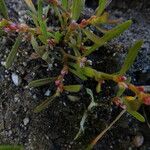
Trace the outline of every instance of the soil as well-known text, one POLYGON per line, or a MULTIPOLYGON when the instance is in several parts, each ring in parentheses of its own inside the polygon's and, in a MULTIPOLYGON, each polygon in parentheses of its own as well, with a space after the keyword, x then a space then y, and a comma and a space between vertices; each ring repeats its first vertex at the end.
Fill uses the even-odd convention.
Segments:
MULTIPOLYGON (((90 102, 90 98, 86 93, 84 88, 77 96, 81 99, 74 102, 69 100, 67 96, 69 93, 64 94, 53 102, 47 109, 38 114, 34 113, 33 110, 41 101, 47 97, 45 94, 53 91, 54 86, 46 86, 39 88, 28 88, 27 85, 31 80, 53 75, 57 70, 48 70, 46 65, 41 59, 31 60, 30 57, 33 51, 30 45, 24 42, 19 51, 17 59, 11 69, 7 70, 3 67, 3 65, 14 41, 15 35, 11 35, 10 37, 0 37, 0 88, 0 144, 15 144, 23 145, 25 150, 83 150, 91 140, 113 121, 120 111, 117 107, 111 105, 110 101, 113 96, 115 85, 108 83, 103 88, 104 94, 94 95, 96 101, 104 104, 107 106, 94 108, 86 121, 85 128, 85 132, 78 141, 73 140, 79 129, 79 125, 83 114, 90 102), (18 76, 19 80, 18 86, 12 80, 12 75, 18 76)), ((122 63, 128 47, 137 39, 143 39, 144 43, 134 64, 128 73, 132 78, 132 83, 139 85, 150 85, 150 9, 149 1, 145 1, 143 2, 134 0, 130 8, 128 1, 124 1, 124 5, 116 0, 107 8, 113 18, 122 18, 123 20, 132 19, 133 23, 132 27, 121 36, 91 55, 90 58, 93 62, 93 67, 102 71, 112 73, 118 70, 122 63)), ((103 149, 106 150, 150 150, 150 130, 147 123, 141 123, 126 113, 105 135, 97 144, 94 149, 99 150, 103 149), (142 144, 139 146, 140 141, 142 144)), ((24 22, 28 19, 26 12, 26 6, 22 0, 6 0, 10 15, 13 20, 24 22)), ((95 83, 91 81, 84 83, 78 79, 68 76, 66 80, 67 83, 71 83, 78 82, 82 83, 87 87, 95 91, 95 83)), ((149 107, 143 106, 140 111, 145 113, 148 119, 150 118, 150 111, 149 107)), ((94 8, 97 3, 94 1, 88 1, 87 3, 90 7, 94 8)), ((56 67, 60 64, 54 63, 56 67)))

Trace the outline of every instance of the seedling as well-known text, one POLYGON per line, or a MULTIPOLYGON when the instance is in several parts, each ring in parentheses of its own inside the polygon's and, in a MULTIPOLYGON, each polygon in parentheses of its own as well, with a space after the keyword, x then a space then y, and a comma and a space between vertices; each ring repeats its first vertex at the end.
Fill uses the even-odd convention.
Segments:
MULTIPOLYGON (((117 37, 125 31, 131 26, 132 22, 131 20, 122 23, 118 20, 112 20, 109 15, 110 14, 104 11, 108 4, 106 0, 99 0, 99 5, 95 12, 95 14, 87 19, 81 18, 82 11, 85 6, 85 0, 74 0, 70 1, 64 0, 38 0, 37 9, 32 2, 32 0, 24 0, 27 5, 29 9, 28 13, 33 20, 34 26, 31 27, 30 24, 23 24, 14 22, 8 19, 8 12, 4 0, 0 0, 0 11, 4 18, 0 22, 0 30, 3 36, 3 33, 7 34, 16 33, 18 36, 14 45, 6 61, 5 67, 8 69, 10 68, 16 58, 16 55, 21 44, 23 40, 30 42, 38 57, 44 60, 48 65, 53 62, 51 56, 56 60, 58 59, 62 62, 63 66, 60 72, 57 76, 53 77, 47 77, 43 79, 36 80, 29 83, 29 87, 34 87, 43 86, 47 84, 55 83, 56 89, 52 96, 48 98, 39 105, 34 109, 35 112, 39 112, 48 107, 48 105, 58 97, 65 91, 72 92, 79 92, 83 86, 79 84, 75 85, 65 85, 64 80, 67 75, 71 73, 73 74, 82 80, 86 81, 90 78, 96 81, 97 83, 96 89, 97 93, 103 92, 101 89, 101 84, 108 80, 115 82, 118 86, 118 92, 112 102, 123 109, 123 111, 126 111, 132 115, 139 120, 143 122, 145 121, 143 116, 137 112, 142 104, 150 105, 150 94, 146 93, 142 87, 137 87, 130 83, 129 79, 125 77, 126 72, 127 72, 133 63, 143 42, 141 40, 136 42, 129 50, 122 67, 120 71, 113 74, 110 74, 98 71, 92 68, 88 59, 89 55, 108 43, 108 42, 117 37), (52 15, 57 18, 58 22, 55 27, 50 25, 49 16, 52 15), (135 95, 131 97, 123 93, 127 89, 131 90, 135 95), (111 25, 112 24, 116 26, 111 29, 105 29, 103 25, 107 24, 111 25), (92 28, 95 28, 102 36, 98 34, 93 33, 92 28), (91 45, 87 45, 87 40, 94 44, 91 45), (58 58, 53 54, 58 53, 60 57, 58 58), (53 10, 54 14, 49 14, 50 10, 53 10)), ((88 113, 92 107, 97 106, 92 97, 92 101, 87 110, 84 114, 80 124, 80 128, 79 135, 83 130, 84 121, 88 113)), ((77 135, 75 139, 79 136, 77 135)))

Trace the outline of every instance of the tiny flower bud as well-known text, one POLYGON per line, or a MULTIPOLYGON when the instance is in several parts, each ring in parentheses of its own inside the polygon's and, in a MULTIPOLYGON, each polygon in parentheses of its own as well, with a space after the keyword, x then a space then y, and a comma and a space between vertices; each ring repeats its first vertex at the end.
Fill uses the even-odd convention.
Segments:
POLYGON ((29 28, 26 24, 21 23, 23 24, 20 24, 18 28, 20 30, 18 31, 27 32, 29 28))
POLYGON ((61 82, 60 80, 56 80, 55 83, 56 86, 60 86, 61 82))
POLYGON ((150 96, 147 96, 143 98, 143 103, 147 105, 150 105, 150 96))
POLYGON ((84 67, 87 60, 87 59, 88 58, 84 57, 79 60, 80 66, 81 68, 84 67))
POLYGON ((121 77, 118 77, 119 82, 122 82, 127 80, 128 79, 124 76, 119 76, 121 77))
POLYGON ((79 25, 82 29, 83 28, 86 27, 89 23, 87 20, 83 19, 79 25))
POLYGON ((68 75, 68 68, 69 67, 65 66, 64 67, 61 71, 61 75, 64 77, 67 73, 68 75))
POLYGON ((10 32, 10 28, 6 27, 4 29, 5 32, 10 32))
POLYGON ((70 30, 76 30, 78 28, 78 24, 77 23, 73 21, 70 25, 69 28, 70 26, 70 30))
POLYGON ((18 29, 18 25, 14 23, 13 23, 8 26, 10 29, 11 30, 17 30, 18 29))
POLYGON ((57 87, 57 91, 60 93, 62 93, 64 89, 63 86, 63 84, 61 84, 57 87))
POLYGON ((48 44, 51 46, 55 46, 55 41, 53 39, 49 39, 48 41, 47 39, 48 44))
POLYGON ((142 86, 137 86, 137 88, 140 92, 144 92, 144 87, 142 86))
POLYGON ((115 97, 113 100, 113 103, 117 106, 123 108, 121 109, 126 109, 126 105, 124 105, 121 101, 119 97, 115 97))

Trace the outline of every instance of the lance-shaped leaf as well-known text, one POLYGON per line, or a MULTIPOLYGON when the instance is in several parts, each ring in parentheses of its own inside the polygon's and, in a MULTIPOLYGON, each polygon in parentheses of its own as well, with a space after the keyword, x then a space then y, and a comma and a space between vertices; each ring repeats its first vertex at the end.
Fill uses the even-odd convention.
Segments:
POLYGON ((12 48, 11 51, 8 56, 6 60, 6 65, 5 66, 7 69, 11 67, 12 64, 16 57, 16 55, 18 51, 18 49, 21 43, 21 35, 19 35, 16 40, 15 43, 12 48))
POLYGON ((28 86, 31 87, 37 87, 45 85, 50 83, 54 81, 55 78, 49 78, 51 77, 47 78, 36 80, 30 82, 28 86))
POLYGON ((45 52, 46 51, 39 47, 39 46, 35 38, 34 37, 33 35, 31 38, 31 43, 33 48, 38 55, 42 58, 42 57, 45 52))
POLYGON ((139 113, 136 111, 128 111, 129 115, 130 114, 134 117, 141 122, 145 122, 145 118, 139 113))
POLYGON ((61 0, 62 5, 64 9, 67 9, 68 7, 68 0, 61 0))
POLYGON ((67 85, 69 86, 64 86, 64 90, 70 92, 79 92, 81 90, 82 86, 83 85, 67 85))
POLYGON ((130 100, 129 100, 125 98, 122 99, 127 108, 127 111, 136 111, 140 108, 141 104, 141 102, 135 98, 136 99, 130 100))
POLYGON ((70 69, 68 70, 77 76, 81 79, 83 80, 87 80, 86 76, 84 75, 82 70, 80 66, 79 65, 74 63, 70 63, 69 65, 75 69, 68 68, 70 69))
POLYGON ((36 10, 32 1, 33 0, 24 0, 29 8, 32 12, 36 13, 36 10))
POLYGON ((97 71, 89 67, 83 67, 82 70, 84 75, 91 78, 95 77, 96 72, 97 71))
POLYGON ((0 12, 7 20, 9 18, 8 13, 8 9, 7 8, 4 0, 0 0, 0 12))
POLYGON ((143 41, 138 41, 133 45, 134 46, 130 48, 128 53, 126 57, 123 65, 119 73, 121 75, 123 75, 127 72, 134 62, 137 56, 138 52, 138 51, 141 47, 143 43, 143 41))
POLYGON ((23 150, 23 147, 22 146, 10 145, 0 145, 0 150, 23 150))
POLYGON ((83 80, 87 80, 86 76, 83 75, 82 72, 77 71, 79 70, 76 70, 69 68, 69 71, 74 74, 78 77, 83 80))
POLYGON ((42 18, 43 14, 43 11, 42 2, 43 4, 42 0, 38 0, 38 19, 40 26, 41 31, 45 40, 45 44, 47 41, 48 36, 47 29, 46 20, 43 20, 43 16, 42 18))
POLYGON ((33 110, 35 111, 33 112, 38 113, 47 108, 53 101, 56 97, 60 96, 60 94, 59 93, 55 93, 54 95, 50 97, 45 100, 33 110))
POLYGON ((100 16, 103 12, 106 6, 107 2, 107 0, 99 0, 99 5, 97 9, 96 10, 96 16, 100 16))
POLYGON ((89 39, 95 43, 92 47, 91 47, 85 52, 84 56, 86 56, 90 54, 98 48, 102 46, 108 42, 109 41, 123 33, 125 30, 129 28, 129 27, 132 23, 132 21, 130 20, 127 21, 119 25, 105 33, 103 37, 100 38, 93 33, 88 31, 85 29, 83 29, 84 32, 89 39))
POLYGON ((73 0, 72 9, 71 13, 72 15, 72 19, 76 21, 78 20, 80 16, 85 4, 85 0, 73 0))

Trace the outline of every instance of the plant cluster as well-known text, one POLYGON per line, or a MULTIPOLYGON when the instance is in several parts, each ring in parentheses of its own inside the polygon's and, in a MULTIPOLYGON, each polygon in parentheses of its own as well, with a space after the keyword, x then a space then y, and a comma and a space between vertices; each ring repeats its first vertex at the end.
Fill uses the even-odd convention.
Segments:
MULTIPOLYGON (((103 92, 100 85, 105 84, 105 81, 110 80, 114 82, 118 85, 118 91, 112 102, 116 105, 129 113, 139 120, 144 122, 144 117, 138 113, 138 110, 142 104, 150 105, 150 94, 144 92, 144 87, 136 86, 130 83, 130 78, 125 77, 125 75, 128 70, 133 63, 143 42, 142 41, 138 41, 130 48, 123 64, 120 71, 113 74, 104 73, 96 70, 91 67, 91 61, 87 59, 89 55, 101 47, 105 45, 111 40, 121 34, 131 26, 132 22, 131 20, 122 23, 118 20, 113 20, 109 17, 109 13, 105 12, 105 8, 107 7, 107 0, 99 0, 99 5, 95 12, 92 16, 87 19, 83 19, 81 16, 83 10, 85 6, 85 0, 79 0, 38 0, 37 9, 32 2, 32 0, 24 0, 28 6, 30 10, 28 13, 32 20, 34 25, 18 23, 14 22, 9 18, 6 6, 4 0, 0 0, 0 11, 5 18, 0 20, 0 34, 2 35, 14 33, 18 36, 6 61, 5 65, 8 70, 10 68, 16 56, 19 47, 22 41, 29 41, 36 53, 36 57, 42 59, 49 64, 53 62, 53 58, 62 62, 62 68, 59 74, 55 77, 49 77, 42 79, 36 80, 29 83, 29 87, 36 87, 45 85, 54 82, 56 86, 56 90, 54 94, 39 105, 35 108, 34 112, 39 112, 47 107, 55 98, 60 96, 64 91, 73 92, 79 92, 83 86, 79 84, 77 85, 64 85, 64 79, 69 73, 73 74, 79 78, 84 81, 88 80, 90 78, 97 82, 96 91, 98 93, 103 92), (50 21, 50 15, 57 17, 58 22, 55 26, 51 25, 50 21), (129 96, 124 94, 124 91, 128 89, 133 92, 135 96, 129 96), (116 26, 109 29, 105 29, 105 25, 111 25, 116 26), (93 28, 97 30, 97 34, 93 32, 93 28), (87 44, 89 40, 92 44, 87 44), (52 12, 55 14, 50 14, 52 12), (54 55, 57 53, 59 55, 54 55)), ((81 127, 79 133, 83 132, 84 130, 83 126, 87 115, 87 112, 91 110, 91 108, 98 105, 98 104, 94 102, 92 91, 87 89, 88 94, 90 94, 92 98, 92 101, 87 110, 84 114, 80 126, 81 127)))

